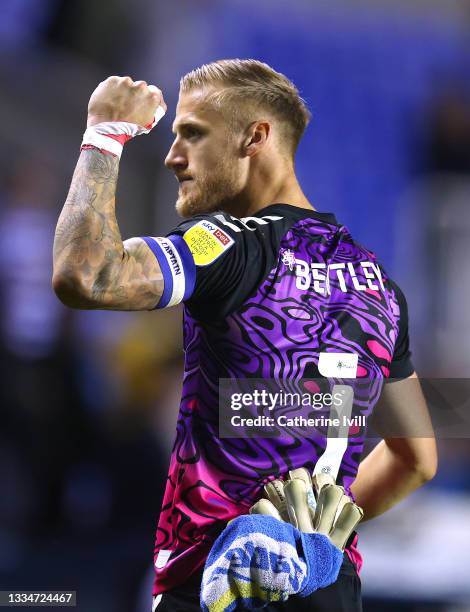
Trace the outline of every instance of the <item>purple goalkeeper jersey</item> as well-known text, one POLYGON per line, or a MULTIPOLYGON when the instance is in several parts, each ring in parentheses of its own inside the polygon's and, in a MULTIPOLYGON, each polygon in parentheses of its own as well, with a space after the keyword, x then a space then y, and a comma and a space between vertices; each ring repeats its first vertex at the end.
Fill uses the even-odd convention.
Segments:
MULTIPOLYGON (((413 371, 409 350, 407 312, 404 296, 370 252, 353 240, 347 228, 337 223, 334 215, 283 204, 272 204, 250 217, 238 219, 224 213, 198 216, 182 223, 165 238, 143 238, 157 257, 164 276, 164 292, 157 309, 184 302, 185 373, 175 442, 172 452, 167 483, 156 534, 154 595, 175 588, 203 566, 212 544, 229 520, 248 512, 249 507, 262 496, 264 484, 304 465, 313 471, 318 462, 330 456, 326 429, 318 427, 285 430, 281 436, 246 435, 226 438, 219 435, 219 382, 228 379, 253 379, 274 381, 290 389, 317 390, 317 380, 355 380, 355 409, 366 418, 351 425, 340 451, 335 451, 337 482, 348 490, 355 477, 363 449, 366 430, 365 422, 379 396, 385 378, 409 376, 413 371)), ((357 551, 349 546, 349 556, 358 563, 357 551)))

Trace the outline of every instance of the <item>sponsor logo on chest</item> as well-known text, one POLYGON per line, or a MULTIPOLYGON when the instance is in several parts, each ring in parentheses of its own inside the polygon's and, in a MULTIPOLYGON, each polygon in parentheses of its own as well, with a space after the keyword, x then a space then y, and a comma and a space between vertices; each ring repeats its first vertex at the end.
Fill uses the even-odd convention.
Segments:
POLYGON ((381 272, 379 265, 370 261, 332 263, 332 264, 312 262, 308 262, 301 258, 297 257, 293 251, 288 249, 282 252, 282 263, 295 273, 296 279, 296 287, 301 290, 312 290, 322 295, 330 295, 333 284, 345 293, 350 291, 385 290, 381 272))

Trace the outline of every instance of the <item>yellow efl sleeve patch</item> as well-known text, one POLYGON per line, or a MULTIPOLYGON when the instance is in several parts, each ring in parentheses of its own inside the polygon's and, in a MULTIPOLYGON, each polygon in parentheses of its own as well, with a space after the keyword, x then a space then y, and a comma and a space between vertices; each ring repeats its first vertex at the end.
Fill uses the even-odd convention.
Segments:
POLYGON ((208 221, 204 220, 199 222, 186 231, 183 238, 188 245, 193 256, 196 265, 201 266, 205 266, 213 262, 228 249, 231 247, 234 241, 229 235, 214 224, 208 221))

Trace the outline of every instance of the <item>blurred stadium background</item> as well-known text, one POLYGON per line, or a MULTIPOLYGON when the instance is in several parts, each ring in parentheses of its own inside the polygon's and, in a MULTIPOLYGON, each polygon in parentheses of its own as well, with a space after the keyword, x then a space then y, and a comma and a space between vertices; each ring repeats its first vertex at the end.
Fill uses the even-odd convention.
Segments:
MULTIPOLYGON (((172 139, 170 129, 181 74, 201 63, 224 57, 257 57, 293 78, 311 107, 313 120, 299 152, 298 171, 309 198, 320 211, 333 211, 355 236, 376 253, 407 294, 415 365, 422 376, 469 377, 470 282, 468 249, 470 234, 470 2, 453 0, 323 2, 311 0, 175 0, 166 3, 147 0, 2 0, 0 23, 0 115, 2 119, 0 158, 0 476, 0 589, 77 589, 80 612, 147 612, 150 608, 154 530, 172 442, 182 373, 180 310, 143 314, 69 311, 58 302, 50 289, 52 240, 57 216, 65 197, 85 125, 87 100, 97 83, 111 74, 128 75, 161 86, 170 110, 152 136, 131 142, 123 158, 118 197, 118 214, 123 236, 166 233, 177 221, 173 208, 177 183, 161 163, 172 139)), ((470 442, 465 439, 440 440, 440 468, 436 479, 389 514, 361 528, 365 610, 470 610, 470 442)))

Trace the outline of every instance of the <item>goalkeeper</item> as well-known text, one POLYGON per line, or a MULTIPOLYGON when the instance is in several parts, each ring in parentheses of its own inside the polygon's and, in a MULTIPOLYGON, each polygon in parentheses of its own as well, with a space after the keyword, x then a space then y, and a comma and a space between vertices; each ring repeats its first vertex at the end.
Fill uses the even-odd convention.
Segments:
MULTIPOLYGON (((185 374, 176 435, 156 537, 154 606, 159 612, 200 610, 199 597, 204 567, 211 551, 230 521, 245 514, 263 495, 264 487, 303 467, 331 475, 369 519, 386 511, 434 475, 437 461, 434 439, 407 435, 408 414, 427 427, 430 422, 419 386, 406 384, 415 374, 410 358, 407 309, 403 294, 371 252, 358 243, 332 213, 316 211, 303 192, 295 174, 294 155, 311 116, 292 81, 265 64, 254 60, 223 60, 198 68, 181 78, 180 95, 172 127, 175 137, 165 162, 178 181, 177 211, 184 220, 165 236, 149 235, 122 240, 117 220, 115 195, 121 154, 128 139, 152 131, 166 109, 161 91, 145 82, 114 76, 102 82, 91 96, 82 149, 55 235, 53 286, 59 298, 69 307, 123 310, 153 310, 184 303, 185 374), (322 378, 326 380, 346 377, 371 382, 378 404, 370 403, 364 414, 384 412, 400 420, 404 434, 399 439, 384 433, 384 440, 361 462, 365 436, 364 425, 354 426, 341 444, 331 444, 322 431, 313 429, 303 436, 219 438, 218 405, 220 380, 257 378, 282 384, 322 378), (398 378, 402 381, 384 385, 389 378, 398 378)), ((316 577, 318 589, 303 600, 293 592, 292 599, 269 606, 311 605, 309 609, 359 610, 361 606, 357 534, 348 538, 338 576, 328 587, 327 574, 316 577)), ((330 580, 336 567, 333 547, 330 580)), ((308 555, 298 560, 311 566, 308 555)), ((261 516, 263 524, 277 519, 261 516)), ((316 572, 305 573, 308 582, 316 572)))

